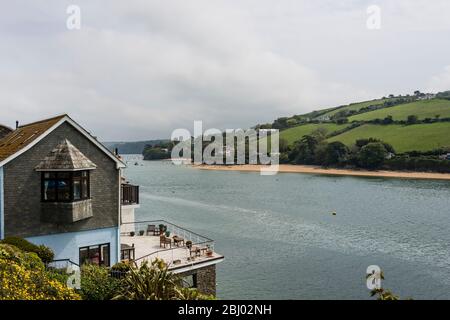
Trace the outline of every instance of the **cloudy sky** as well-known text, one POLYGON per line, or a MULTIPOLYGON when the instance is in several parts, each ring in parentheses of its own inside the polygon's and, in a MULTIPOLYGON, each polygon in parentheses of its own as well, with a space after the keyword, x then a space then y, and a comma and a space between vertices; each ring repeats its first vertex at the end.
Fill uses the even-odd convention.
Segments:
POLYGON ((123 0, 111 1, 79 0, 1 1, 0 20, 0 123, 12 126, 17 118, 23 123, 66 112, 103 140, 138 140, 169 137, 173 129, 183 127, 192 130, 194 120, 203 120, 205 128, 245 128, 280 117, 390 94, 406 94, 418 89, 422 91, 450 90, 450 0, 321 0, 317 1, 287 0, 123 0), (75 4, 81 9, 81 29, 69 30, 66 25, 68 6, 75 4), (381 29, 373 30, 367 29, 367 7, 377 5, 381 10, 381 29))

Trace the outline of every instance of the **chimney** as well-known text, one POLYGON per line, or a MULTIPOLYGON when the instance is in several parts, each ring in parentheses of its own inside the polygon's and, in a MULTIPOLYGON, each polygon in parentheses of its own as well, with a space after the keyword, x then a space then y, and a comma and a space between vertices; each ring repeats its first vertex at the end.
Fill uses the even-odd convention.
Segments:
POLYGON ((16 128, 17 130, 19 126, 19 122, 17 119, 16 121, 16 128))
POLYGON ((119 154, 118 151, 118 147, 117 149, 116 147, 114 151, 116 156, 120 155, 119 154))

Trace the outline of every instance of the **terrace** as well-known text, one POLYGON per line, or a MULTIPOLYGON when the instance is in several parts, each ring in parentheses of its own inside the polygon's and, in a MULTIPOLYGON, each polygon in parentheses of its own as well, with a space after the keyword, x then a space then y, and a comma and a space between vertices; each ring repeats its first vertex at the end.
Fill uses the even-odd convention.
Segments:
POLYGON ((168 265, 170 270, 177 272, 183 272, 187 270, 217 263, 221 261, 224 257, 214 251, 214 241, 208 238, 166 221, 162 220, 155 220, 153 221, 148 221, 124 223, 121 226, 121 256, 122 260, 132 260, 139 264, 144 261, 152 261, 155 259, 163 259, 168 265))

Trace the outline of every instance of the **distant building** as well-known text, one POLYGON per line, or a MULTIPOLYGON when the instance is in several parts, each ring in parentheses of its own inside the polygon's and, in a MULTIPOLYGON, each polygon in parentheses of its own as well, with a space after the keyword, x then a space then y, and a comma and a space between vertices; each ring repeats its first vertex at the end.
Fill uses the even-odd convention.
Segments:
POLYGON ((426 94, 421 94, 418 98, 418 100, 427 100, 434 99, 436 96, 436 94, 430 93, 424 93, 426 94))

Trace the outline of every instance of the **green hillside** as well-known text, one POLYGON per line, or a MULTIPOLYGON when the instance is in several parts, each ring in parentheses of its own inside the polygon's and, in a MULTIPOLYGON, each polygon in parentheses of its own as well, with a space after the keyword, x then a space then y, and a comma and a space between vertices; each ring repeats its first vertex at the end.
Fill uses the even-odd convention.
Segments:
POLYGON ((315 130, 319 128, 323 128, 327 130, 327 134, 344 128, 349 125, 340 125, 332 123, 322 123, 320 124, 309 124, 301 125, 288 129, 284 130, 280 132, 280 139, 284 139, 289 143, 287 144, 292 144, 296 141, 301 139, 305 135, 307 135, 311 133, 315 130))
POLYGON ((450 100, 435 99, 431 100, 416 101, 412 103, 402 104, 397 106, 376 110, 352 116, 348 118, 350 122, 355 121, 367 121, 377 119, 383 119, 389 115, 391 115, 394 120, 406 120, 409 115, 416 115, 421 120, 428 118, 434 119, 438 115, 442 118, 450 117, 450 100))
POLYGON ((407 126, 403 125, 378 125, 366 124, 362 126, 346 132, 340 135, 330 138, 329 141, 339 141, 350 146, 358 139, 363 138, 377 138, 389 143, 395 148, 396 152, 417 151, 427 151, 443 147, 450 147, 450 122, 438 122, 440 123, 411 125, 407 126))
POLYGON ((385 102, 391 100, 395 100, 395 98, 390 99, 386 98, 387 99, 377 99, 369 101, 361 102, 357 103, 353 103, 349 105, 338 108, 336 108, 324 114, 324 116, 328 116, 330 117, 341 111, 358 111, 363 108, 376 105, 381 105, 385 102))

